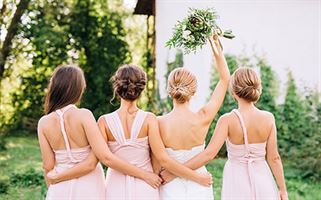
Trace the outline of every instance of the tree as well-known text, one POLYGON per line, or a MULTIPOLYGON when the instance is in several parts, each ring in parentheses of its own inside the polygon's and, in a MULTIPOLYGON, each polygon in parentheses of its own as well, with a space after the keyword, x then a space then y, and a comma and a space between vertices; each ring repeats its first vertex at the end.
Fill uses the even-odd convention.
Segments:
POLYGON ((29 23, 22 25, 19 34, 29 42, 24 46, 20 46, 20 52, 16 53, 23 53, 27 55, 26 57, 31 59, 31 66, 20 69, 18 77, 14 77, 20 81, 19 87, 12 91, 11 90, 12 101, 12 105, 15 109, 11 124, 15 124, 10 128, 22 128, 28 130, 35 130, 38 119, 43 113, 43 102, 45 94, 45 90, 47 86, 49 78, 54 69, 59 65, 67 62, 68 58, 68 51, 70 48, 68 32, 68 27, 66 24, 68 21, 68 15, 63 11, 69 6, 62 2, 53 2, 49 3, 39 4, 37 3, 29 6, 27 15, 30 19, 29 23))
POLYGON ((79 50, 79 62, 84 71, 87 81, 87 88, 83 97, 82 106, 92 110, 96 117, 110 111, 116 109, 113 105, 109 103, 113 95, 112 87, 109 81, 110 78, 120 65, 127 63, 131 60, 127 44, 124 39, 126 33, 123 27, 123 18, 119 13, 110 10, 102 3, 85 0, 78 0, 72 11, 71 17, 70 32, 75 41, 75 47, 78 52, 79 50))
MULTIPOLYGON (((29 6, 28 10, 25 16, 27 18, 26 23, 22 24, 18 32, 19 40, 23 41, 15 49, 14 53, 24 55, 25 66, 15 68, 14 81, 19 82, 17 87, 10 89, 11 106, 14 110, 9 122, 7 124, 10 129, 22 128, 26 130, 35 130, 37 121, 43 113, 43 102, 49 78, 56 67, 61 64, 72 62, 78 64, 83 68, 87 81, 87 88, 81 105, 92 110, 96 117, 104 113, 112 111, 115 108, 109 102, 113 95, 109 79, 120 65, 129 62, 131 58, 128 50, 128 46, 124 39, 126 33, 123 27, 123 18, 119 12, 110 10, 105 2, 95 2, 87 0, 79 0, 75 2, 67 1, 35 2, 29 6)), ((3 123, 2 115, 0 119, 3 123)))
POLYGON ((260 75, 262 87, 262 93, 258 102, 257 101, 257 106, 261 109, 266 110, 275 114, 277 114, 277 111, 276 98, 278 94, 278 86, 279 86, 275 73, 265 60, 259 58, 257 64, 258 67, 260 71, 260 75))
MULTIPOLYGON (((16 7, 16 9, 12 19, 11 20, 10 24, 7 29, 7 33, 4 41, 1 48, 0 53, 0 82, 4 74, 5 68, 6 60, 10 53, 14 36, 17 34, 18 30, 18 26, 21 20, 21 18, 23 14, 27 8, 30 1, 31 0, 20 0, 19 4, 16 7)), ((0 20, 2 24, 3 22, 3 13, 4 15, 6 9, 6 5, 4 1, 1 10, 1 16, 0 20)))

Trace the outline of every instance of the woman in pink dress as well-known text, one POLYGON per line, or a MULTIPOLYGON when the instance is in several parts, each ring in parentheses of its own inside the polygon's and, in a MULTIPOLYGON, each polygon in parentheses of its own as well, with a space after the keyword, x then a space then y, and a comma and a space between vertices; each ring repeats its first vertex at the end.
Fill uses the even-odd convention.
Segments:
POLYGON ((234 109, 233 111, 222 116, 218 121, 210 143, 204 151, 188 161, 185 165, 193 169, 197 168, 204 165, 214 158, 225 141, 228 153, 228 160, 225 165, 223 174, 222 199, 226 199, 273 200, 280 199, 284 200, 288 198, 287 195, 282 163, 277 148, 277 133, 274 116, 270 113, 256 108, 255 103, 259 99, 261 92, 261 80, 252 68, 241 67, 235 71, 231 78, 230 87, 230 92, 238 103, 238 109, 234 109), (279 188, 279 193, 273 177, 273 174, 279 188), (273 173, 270 172, 270 167, 273 173))
POLYGON ((68 65, 66 66, 58 67, 50 81, 46 98, 45 111, 46 115, 39 120, 38 129, 38 136, 41 149, 46 181, 48 188, 46 199, 105 199, 105 193, 104 174, 102 167, 92 152, 87 139, 87 128, 96 124, 89 110, 82 109, 78 109, 74 104, 79 101, 85 88, 85 81, 82 70, 75 66, 68 65), (61 173, 86 159, 90 160, 92 164, 84 167, 82 172, 71 174, 74 178, 57 184, 51 184, 46 175, 49 171, 54 170, 51 172, 61 173))
MULTIPOLYGON (((158 189, 162 181, 157 174, 154 174, 150 152, 151 149, 154 156, 162 165, 175 174, 209 187, 212 181, 210 174, 198 173, 180 164, 168 156, 159 134, 158 123, 154 114, 143 111, 137 107, 136 102, 146 85, 146 73, 140 68, 133 65, 125 65, 119 68, 112 79, 115 94, 121 99, 121 104, 119 109, 112 113, 104 115, 98 119, 98 124, 104 138, 99 144, 90 143, 93 147, 94 152, 103 163, 110 167, 108 170, 106 180, 106 199, 159 199, 159 194, 158 189), (113 162, 104 162, 102 154, 103 149, 95 147, 100 145, 104 142, 118 158, 127 162, 131 167, 140 170, 132 174, 133 170, 127 171, 116 168, 113 162)), ((54 180, 65 180, 70 177, 70 174, 75 174, 83 171, 83 167, 92 162, 88 159, 61 174, 56 174, 54 180)), ((91 141, 90 135, 87 140, 91 141)))

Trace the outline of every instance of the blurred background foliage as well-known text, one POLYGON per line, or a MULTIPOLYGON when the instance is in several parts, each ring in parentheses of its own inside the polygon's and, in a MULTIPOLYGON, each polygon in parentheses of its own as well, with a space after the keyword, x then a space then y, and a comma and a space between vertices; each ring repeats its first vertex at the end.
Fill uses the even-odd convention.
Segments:
MULTIPOLYGON (((112 94, 111 86, 108 80, 118 67, 123 64, 132 62, 143 67, 148 74, 149 80, 147 88, 139 103, 141 108, 151 111, 159 115, 170 111, 172 107, 172 100, 168 97, 161 99, 155 77, 153 40, 149 39, 154 35, 152 28, 154 22, 152 17, 132 15, 132 10, 123 5, 122 0, 19 0, 3 0, 0 4, 0 103, 0 167, 11 173, 0 173, 0 193, 7 193, 12 194, 23 188, 22 193, 31 196, 40 191, 40 199, 46 191, 40 179, 41 175, 39 151, 36 140, 36 123, 43 113, 43 101, 50 75, 57 66, 67 63, 76 63, 84 70, 87 82, 87 88, 80 106, 91 109, 96 117, 116 109, 117 101, 110 105, 112 94), (20 157, 21 163, 14 159, 20 157)), ((226 55, 227 62, 232 73, 238 66, 252 66, 261 74, 263 88, 263 92, 257 106, 274 114, 277 122, 279 147, 281 155, 285 163, 285 172, 293 199, 309 198, 307 190, 315 191, 314 196, 321 195, 320 187, 321 171, 321 110, 320 93, 315 89, 298 87, 289 69, 288 79, 285 91, 279 91, 279 81, 277 75, 264 57, 239 55, 226 55), (307 185, 315 185, 308 189, 307 185)), ((236 103, 228 93, 218 115, 210 127, 207 142, 210 138, 219 116, 237 107, 236 103)), ((175 59, 167 63, 166 79, 171 70, 184 65, 182 51, 177 51, 175 59)), ((220 179, 220 173, 214 171, 223 167, 226 151, 223 147, 219 155, 223 159, 217 164, 209 165, 216 178, 220 179)), ((210 89, 214 89, 218 79, 217 73, 213 70, 210 89)))

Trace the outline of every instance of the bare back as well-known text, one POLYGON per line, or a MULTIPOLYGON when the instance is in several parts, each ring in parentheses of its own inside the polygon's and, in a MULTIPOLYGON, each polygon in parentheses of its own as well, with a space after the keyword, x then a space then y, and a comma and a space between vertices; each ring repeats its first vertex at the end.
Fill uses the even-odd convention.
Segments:
MULTIPOLYGON (((263 143, 267 141, 269 136, 270 135, 274 120, 273 116, 271 113, 254 108, 255 109, 251 109, 243 111, 241 109, 240 113, 244 121, 245 126, 247 131, 248 142, 249 144, 256 143, 263 143)), ((234 112, 227 113, 228 121, 228 137, 230 142, 237 145, 244 144, 244 139, 242 129, 239 118, 237 116, 234 112)))
POLYGON ((180 149, 188 150, 192 148, 203 144, 210 124, 205 122, 200 115, 189 110, 185 110, 181 112, 177 112, 173 111, 163 116, 158 117, 160 132, 165 147, 171 148, 175 150, 182 150, 180 149))
MULTIPOLYGON (((63 119, 65 131, 67 135, 71 149, 80 148, 84 147, 89 145, 83 126, 83 113, 85 109, 80 109, 73 107, 66 111, 63 115, 63 119)), ((53 150, 65 150, 66 147, 61 129, 60 118, 57 112, 52 112, 42 118, 42 122, 41 126, 42 126, 43 133, 50 145, 53 150)))

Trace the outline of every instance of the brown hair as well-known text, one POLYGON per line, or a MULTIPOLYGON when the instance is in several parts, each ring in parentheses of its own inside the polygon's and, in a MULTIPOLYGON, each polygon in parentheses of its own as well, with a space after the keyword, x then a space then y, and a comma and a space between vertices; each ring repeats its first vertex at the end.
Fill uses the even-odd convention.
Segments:
POLYGON ((119 97, 120 97, 126 100, 132 101, 136 100, 140 96, 146 85, 147 79, 146 73, 139 67, 135 65, 131 64, 126 64, 118 68, 118 69, 112 77, 111 80, 113 86, 114 94, 112 101, 114 98, 116 93, 119 97))
POLYGON ((184 68, 175 68, 170 74, 168 78, 168 83, 167 90, 169 95, 179 103, 185 103, 185 102, 190 100, 191 97, 195 94, 197 87, 197 80, 194 74, 188 70, 184 68))
POLYGON ((44 107, 46 115, 54 111, 70 104, 74 104, 79 102, 86 87, 86 84, 83 72, 78 66, 71 64, 69 65, 64 65, 57 67, 52 76, 49 83, 48 88, 48 92, 45 99, 45 103, 44 107))
POLYGON ((231 94, 234 94, 241 98, 251 102, 256 102, 259 100, 261 93, 261 80, 257 74, 252 68, 246 67, 240 67, 235 71, 231 77, 230 86, 229 90, 231 94))

